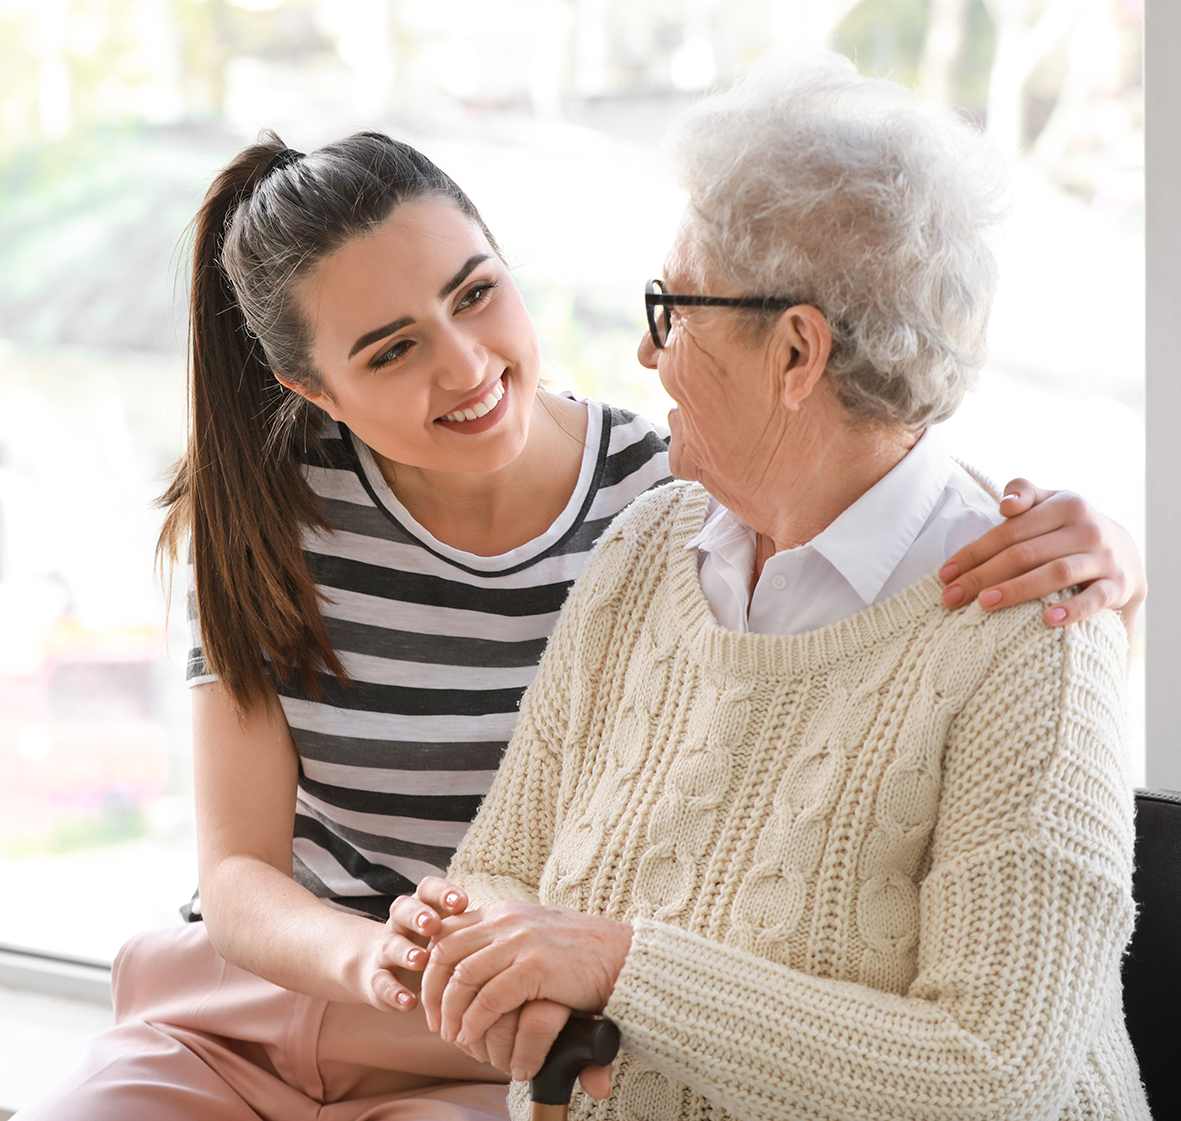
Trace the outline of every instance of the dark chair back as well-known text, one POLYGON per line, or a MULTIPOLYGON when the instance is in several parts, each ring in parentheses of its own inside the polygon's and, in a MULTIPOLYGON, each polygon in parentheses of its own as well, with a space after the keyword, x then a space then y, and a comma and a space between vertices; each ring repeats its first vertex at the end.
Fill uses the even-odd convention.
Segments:
POLYGON ((1123 981, 1126 1023, 1139 1063, 1154 1120, 1181 1119, 1181 868, 1181 791, 1140 790, 1136 792, 1136 835, 1133 889, 1138 911, 1135 931, 1123 964, 1123 981))

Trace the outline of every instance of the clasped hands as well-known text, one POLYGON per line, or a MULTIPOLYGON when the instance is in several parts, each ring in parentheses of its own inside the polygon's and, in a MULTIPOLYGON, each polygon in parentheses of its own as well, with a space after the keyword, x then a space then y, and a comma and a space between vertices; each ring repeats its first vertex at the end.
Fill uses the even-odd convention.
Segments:
MULTIPOLYGON (((613 990, 631 944, 631 925, 571 910, 509 900, 470 912, 465 891, 439 877, 426 877, 412 896, 400 896, 391 906, 381 953, 383 977, 372 983, 386 1005, 406 1010, 421 1002, 429 1028, 479 1061, 489 1062, 518 1080, 532 1079, 571 1012, 601 1013, 613 990), (418 997, 398 979, 402 969, 422 974, 418 997)), ((609 1091, 609 1068, 589 1067, 581 1079, 584 1090, 593 1097, 606 1097, 609 1091)))

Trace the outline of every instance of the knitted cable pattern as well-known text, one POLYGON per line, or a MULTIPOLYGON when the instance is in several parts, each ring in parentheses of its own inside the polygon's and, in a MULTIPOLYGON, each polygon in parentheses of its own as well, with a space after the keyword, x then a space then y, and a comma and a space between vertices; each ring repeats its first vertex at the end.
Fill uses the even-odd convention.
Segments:
MULTIPOLYGON (((1149 1115, 1122 1017, 1119 960, 1131 929, 1132 798, 1124 766, 1123 683, 1127 639, 1111 613, 1061 630, 1044 627, 1039 603, 989 616, 975 606, 954 614, 943 609, 935 575, 839 624, 797 636, 740 635, 717 627, 701 592, 689 540, 701 526, 708 498, 698 486, 675 483, 640 500, 605 536, 563 612, 494 787, 450 868, 477 905, 512 896, 632 922, 635 941, 606 1011, 624 1032, 611 1099, 599 1104, 576 1093, 570 1116, 578 1121, 698 1119, 997 1119, 1147 1119, 1149 1115)), ((515 1118, 528 1115, 522 1086, 511 1095, 515 1118)))

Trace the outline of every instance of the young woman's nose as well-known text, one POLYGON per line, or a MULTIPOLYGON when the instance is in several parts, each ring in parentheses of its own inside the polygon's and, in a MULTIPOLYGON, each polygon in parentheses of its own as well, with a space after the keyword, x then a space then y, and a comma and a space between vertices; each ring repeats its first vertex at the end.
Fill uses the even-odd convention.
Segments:
POLYGON ((451 390, 461 390, 479 387, 487 375, 488 361, 488 352, 480 342, 460 331, 447 332, 445 340, 438 353, 438 382, 441 387, 451 390))

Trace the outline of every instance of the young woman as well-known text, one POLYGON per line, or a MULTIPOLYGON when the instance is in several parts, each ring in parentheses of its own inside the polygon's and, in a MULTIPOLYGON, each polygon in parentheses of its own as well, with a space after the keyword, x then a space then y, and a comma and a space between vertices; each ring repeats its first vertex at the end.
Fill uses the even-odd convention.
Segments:
MULTIPOLYGON (((214 183, 197 219, 192 301, 190 442, 168 493, 163 549, 191 551, 197 640, 191 658, 200 879, 190 925, 133 938, 117 960, 114 981, 117 1027, 97 1041, 82 1071, 19 1118, 331 1119, 502 1116, 505 1077, 428 1033, 387 916, 391 900, 445 867, 490 783, 559 608, 596 538, 634 497, 669 478, 663 431, 624 411, 541 388, 537 337, 497 245, 464 192, 419 152, 379 134, 363 133, 303 156, 269 135, 235 159, 214 183)), ((1057 624, 1121 603, 1130 618, 1144 593, 1138 559, 1125 533, 1070 496, 1051 496, 1019 481, 1005 512, 1015 517, 948 561, 949 603, 999 589, 999 606, 1084 582, 1057 624)))

